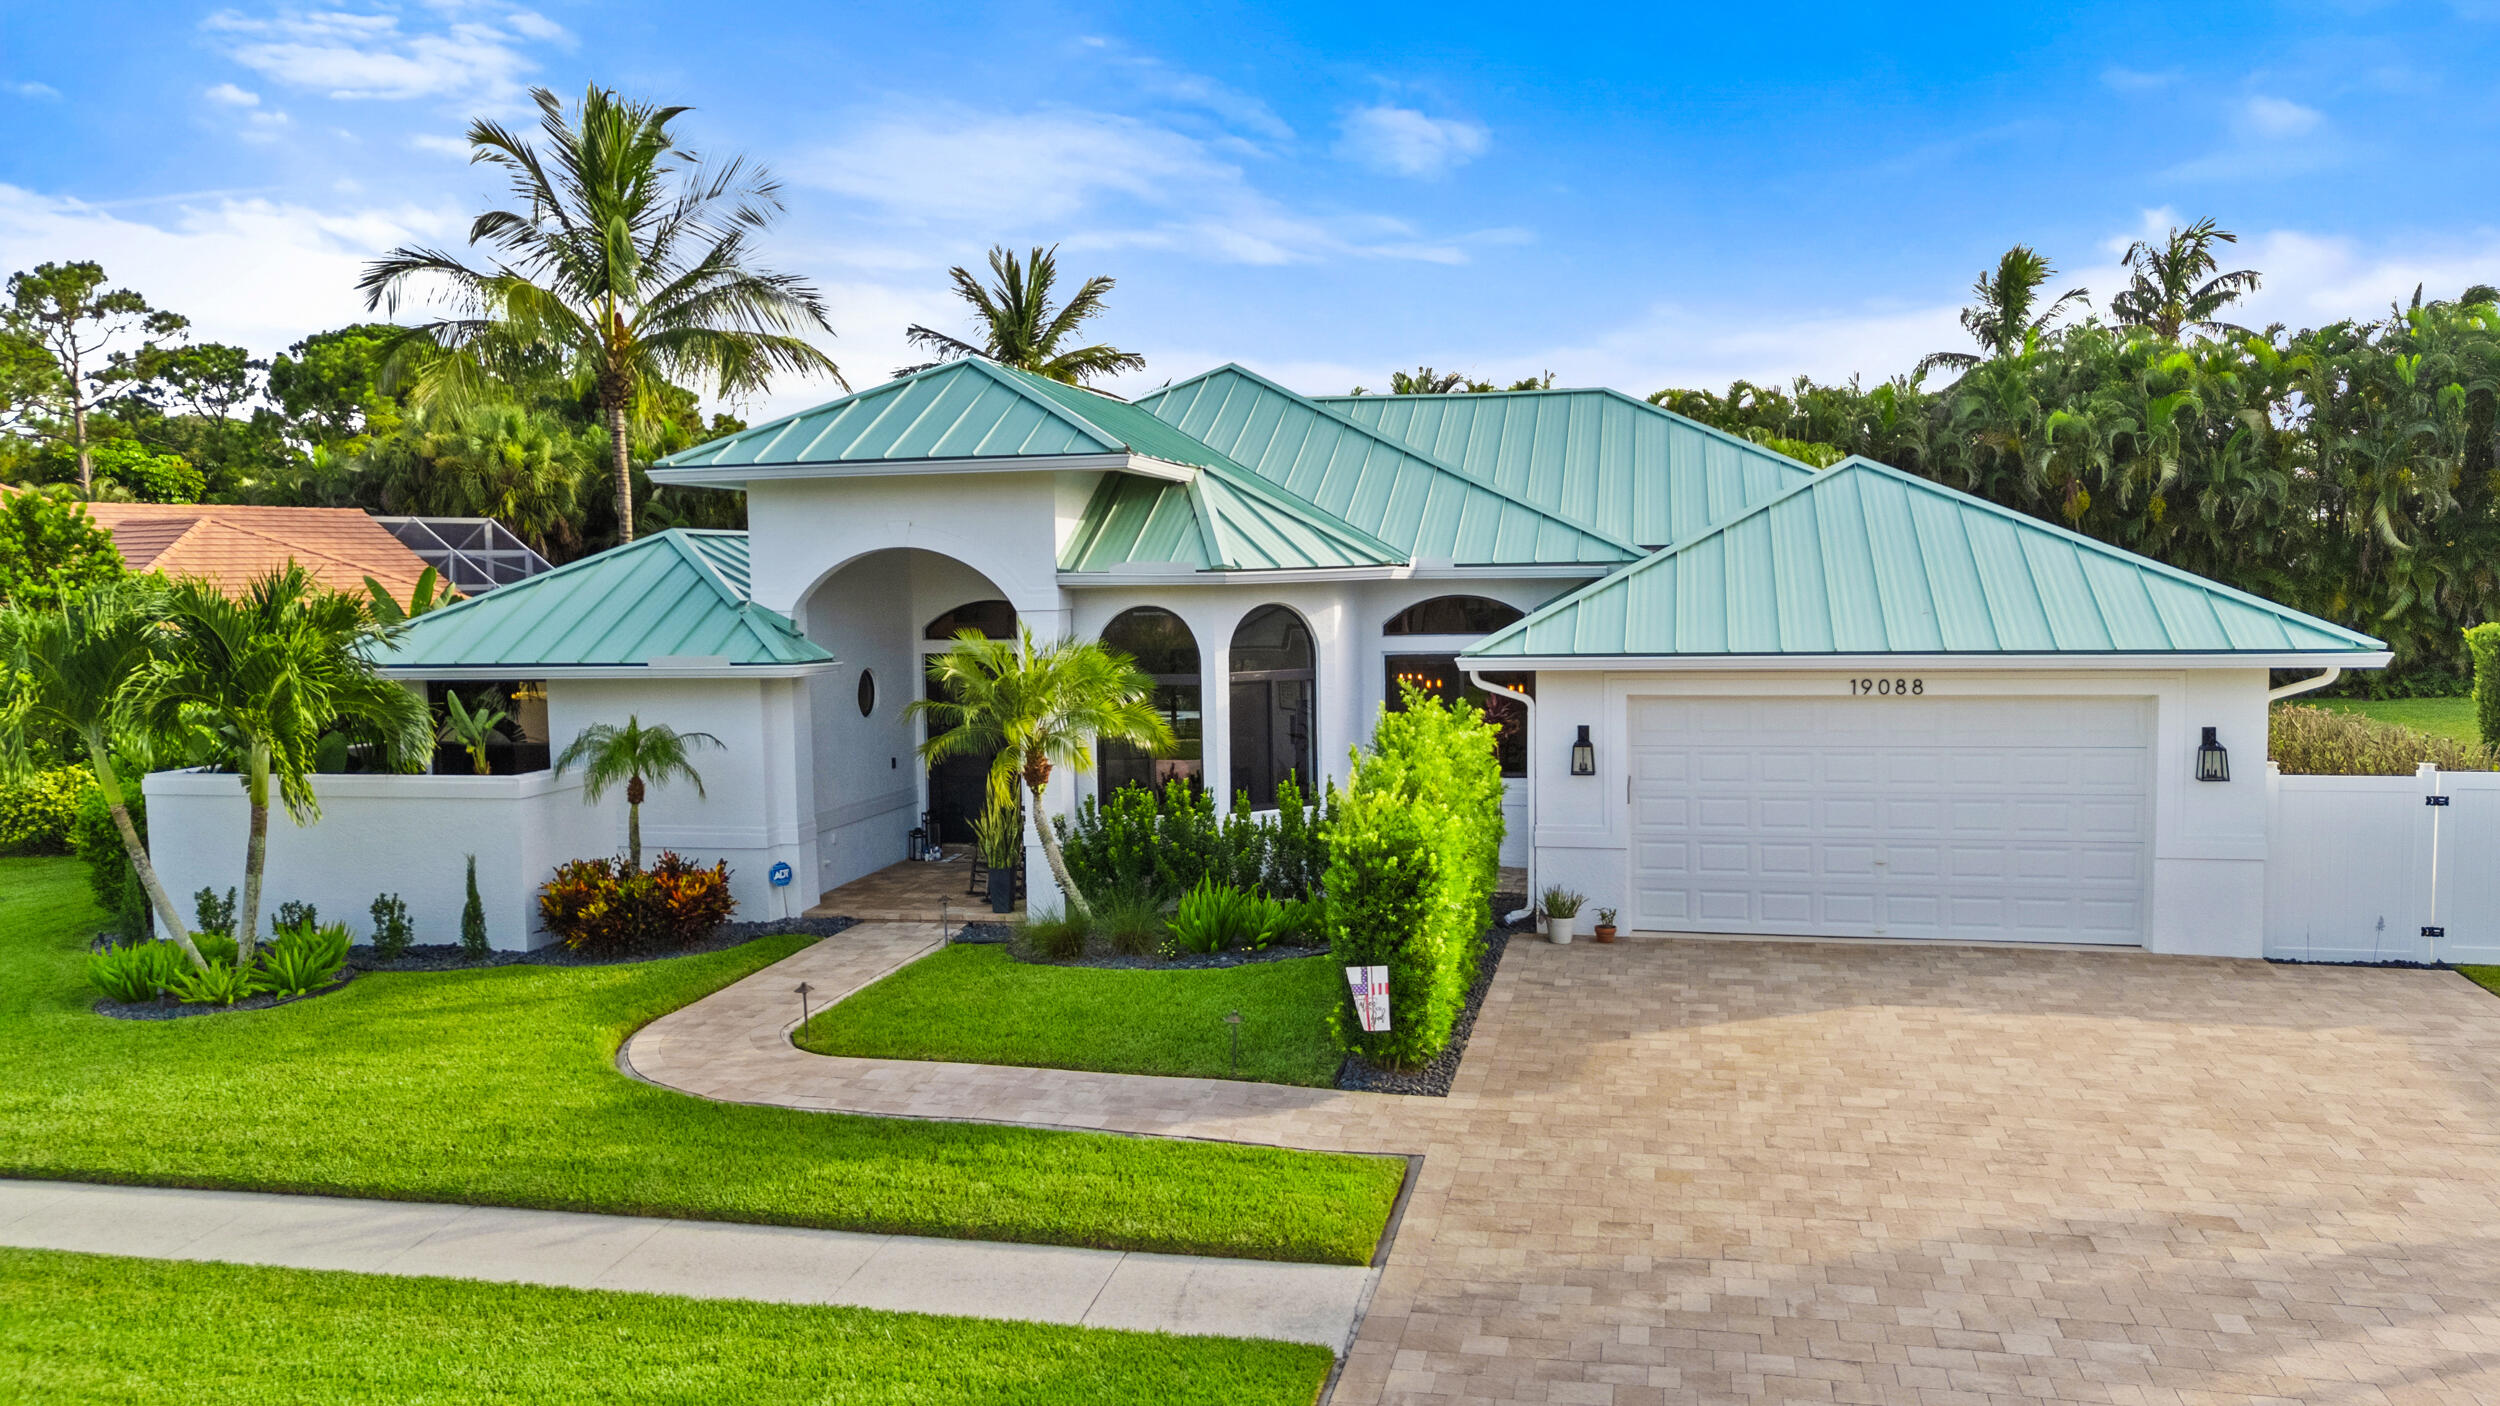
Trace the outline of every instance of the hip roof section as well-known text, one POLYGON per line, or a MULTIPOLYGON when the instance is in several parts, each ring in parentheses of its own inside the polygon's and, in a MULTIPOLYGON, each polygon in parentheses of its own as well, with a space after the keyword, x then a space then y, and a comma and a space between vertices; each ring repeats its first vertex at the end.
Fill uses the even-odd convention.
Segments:
POLYGON ((1061 571, 1092 573, 1156 567, 1211 571, 1307 570, 1400 566, 1408 555, 1310 504, 1299 502, 1244 469, 1207 470, 1185 484, 1114 473, 1105 475, 1060 560, 1061 571))
POLYGON ((1466 651, 1470 657, 1584 658, 1902 654, 2143 654, 2352 656, 2386 649, 2375 639, 1868 460, 1855 457, 1804 481, 1788 492, 1541 609, 1466 651))

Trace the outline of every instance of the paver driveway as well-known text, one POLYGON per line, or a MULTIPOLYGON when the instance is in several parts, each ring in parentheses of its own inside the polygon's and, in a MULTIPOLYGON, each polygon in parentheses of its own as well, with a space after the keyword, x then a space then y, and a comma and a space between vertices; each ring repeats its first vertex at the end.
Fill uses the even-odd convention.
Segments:
POLYGON ((1514 944, 1452 1105, 1435 1119, 1428 1242, 1402 1237, 1335 1400, 1587 1402, 1734 1401, 2500 1401, 2500 1002, 2451 973, 2288 967, 2124 953, 1646 940, 1608 947, 1514 944))

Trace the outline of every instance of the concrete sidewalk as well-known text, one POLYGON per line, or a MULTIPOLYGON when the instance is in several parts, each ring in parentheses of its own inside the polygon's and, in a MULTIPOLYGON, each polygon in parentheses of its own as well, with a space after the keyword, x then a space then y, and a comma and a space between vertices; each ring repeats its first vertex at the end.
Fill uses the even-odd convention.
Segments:
POLYGON ((148 1257, 481 1280, 1050 1322, 1093 1327, 1318 1343, 1342 1354, 1352 1340, 1374 1271, 1365 1269, 547 1211, 256 1193, 0 1180, 0 1245, 148 1257))

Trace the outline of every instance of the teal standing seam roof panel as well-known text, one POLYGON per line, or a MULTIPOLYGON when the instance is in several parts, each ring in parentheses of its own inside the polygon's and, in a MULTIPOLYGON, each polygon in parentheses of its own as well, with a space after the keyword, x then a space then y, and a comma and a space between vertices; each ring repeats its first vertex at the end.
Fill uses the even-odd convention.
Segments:
POLYGON ((671 529, 420 616, 376 662, 391 669, 638 666, 664 656, 724 656, 732 665, 776 665, 832 662, 832 656, 799 633, 786 617, 750 601, 746 534, 671 529))
POLYGON ((1200 570, 1254 571, 1402 565, 1407 555, 1309 504, 1300 502, 1238 467, 1207 470, 1187 484, 1114 473, 1105 475, 1062 556, 1060 570, 1092 573, 1139 565, 1180 565, 1200 570))
POLYGON ((1789 489, 1815 470, 1784 455, 1615 391, 1579 389, 1433 396, 1315 396, 1318 404, 1517 499, 1588 525, 1601 526, 1651 548, 1677 542, 1789 489))
POLYGON ((1635 559, 1639 552, 1627 539, 1512 496, 1233 365, 1164 388, 1137 405, 1277 486, 1400 550, 1420 558, 1472 564, 1607 564, 1635 559))
POLYGON ((1468 649, 1469 657, 1635 657, 1830 654, 2352 654, 2384 651, 2378 640, 1862 458, 1854 458, 1799 483, 1790 491, 1553 603, 1468 649))

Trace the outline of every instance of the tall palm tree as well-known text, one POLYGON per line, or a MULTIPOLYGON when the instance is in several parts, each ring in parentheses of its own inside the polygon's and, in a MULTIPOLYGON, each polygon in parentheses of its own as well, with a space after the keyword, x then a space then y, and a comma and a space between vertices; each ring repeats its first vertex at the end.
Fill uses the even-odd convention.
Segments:
POLYGON ((722 747, 718 738, 706 732, 678 732, 664 724, 643 728, 634 714, 622 728, 601 722, 582 729, 557 760, 553 769, 558 775, 576 765, 584 767, 584 802, 596 804, 610 788, 622 781, 629 810, 629 855, 632 868, 640 870, 642 853, 639 808, 646 798, 648 784, 681 779, 692 785, 699 798, 704 794, 701 777, 689 761, 689 753, 701 747, 722 747))
POLYGON ((2039 309, 2039 299, 2055 270, 2050 261, 2027 246, 2018 245, 2006 251, 1993 275, 1984 271, 1973 287, 1974 303, 1961 311, 1958 321, 1985 353, 1935 352, 1919 361, 1914 376, 1922 376, 1938 365, 1964 371, 1987 360, 2003 360, 2020 354, 2052 329, 2071 303, 2089 299, 2085 288, 2070 289, 2039 309))
POLYGON ((928 720, 931 734, 918 753, 929 762, 995 752, 988 781, 991 804, 1004 808, 1017 804, 1019 784, 1026 791, 1051 871, 1073 914, 1085 914, 1089 907, 1072 881, 1056 835, 1042 806, 1043 793, 1055 767, 1092 768, 1091 744, 1096 739, 1120 741, 1151 750, 1173 746, 1171 730, 1153 703, 1154 682, 1126 656, 1095 641, 1065 638, 1043 645, 1025 627, 1017 640, 992 640, 972 630, 961 631, 948 651, 931 658, 927 671, 937 697, 912 702, 907 713, 928 720))
POLYGON ((160 653, 134 694, 149 721, 164 730, 202 719, 225 739, 249 803, 243 903, 237 914, 238 965, 247 964, 253 953, 265 863, 272 783, 298 825, 318 819, 320 804, 311 784, 322 738, 335 730, 372 745, 390 771, 414 771, 434 752, 434 729, 424 703, 404 686, 375 674, 370 658, 404 627, 379 623, 362 597, 322 589, 301 565, 291 562, 253 581, 238 598, 200 579, 177 581, 167 593, 160 653))
POLYGON ((2186 329, 2217 335, 2225 333, 2244 334, 2244 329, 2216 320, 2216 313, 2260 286, 2260 275, 2251 269, 2219 273, 2215 245, 2237 242, 2235 233, 2220 228, 2208 217, 2184 228, 2173 227, 2159 244, 2144 239, 2133 242, 2122 260, 2132 273, 2131 286, 2111 299, 2111 311, 2126 324, 2148 328, 2166 341, 2177 341, 2186 329))
POLYGON ((1103 344, 1068 347, 1081 325, 1104 312, 1104 297, 1116 284, 1108 275, 1089 278, 1065 304, 1053 310, 1050 296, 1056 280, 1055 248, 1034 247, 1023 261, 1002 246, 994 246, 987 256, 994 283, 988 287, 961 265, 949 270, 958 295, 974 309, 978 344, 915 323, 906 330, 909 342, 934 353, 933 361, 898 369, 899 376, 965 357, 979 357, 1072 385, 1102 376, 1144 368, 1145 357, 1103 344))
POLYGON ((6 629, 9 663, 21 679, 28 710, 26 722, 53 725, 76 737, 86 750, 93 774, 142 886, 165 931, 197 968, 207 966, 155 870, 132 820, 111 744, 112 729, 129 716, 134 684, 145 676, 158 653, 161 636, 162 583, 155 577, 140 577, 93 587, 49 608, 17 608, 0 615, 0 628, 6 629))
POLYGON ((365 457, 380 481, 381 500, 388 510, 426 516, 494 518, 542 555, 562 558, 576 543, 577 499, 589 455, 558 418, 504 402, 455 407, 436 406, 420 414, 411 433, 391 436, 365 457))
POLYGON ((597 397, 609 439, 620 539, 633 539, 631 425, 653 419, 656 394, 668 381, 711 381, 720 395, 761 391, 777 371, 821 373, 843 381, 832 360, 797 333, 830 330, 820 293, 803 278, 753 267, 747 243, 783 209, 778 182, 740 158, 708 170, 669 128, 686 109, 628 101, 593 85, 569 116, 551 91, 534 89, 546 153, 499 123, 481 118, 468 130, 473 159, 506 173, 517 208, 484 212, 472 222, 468 242, 493 249, 493 267, 478 270, 439 250, 404 245, 368 265, 360 284, 369 307, 396 307, 412 282, 438 286, 459 314, 415 329, 423 342, 464 355, 426 358, 418 384, 420 397, 478 395, 483 380, 519 381, 551 365, 597 397))

